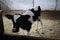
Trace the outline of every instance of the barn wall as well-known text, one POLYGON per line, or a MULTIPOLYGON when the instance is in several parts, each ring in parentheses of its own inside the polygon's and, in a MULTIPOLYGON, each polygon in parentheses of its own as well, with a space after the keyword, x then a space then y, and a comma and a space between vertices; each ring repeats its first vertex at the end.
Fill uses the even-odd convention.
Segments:
POLYGON ((54 10, 55 8, 56 3, 55 0, 35 0, 35 6, 36 6, 40 5, 42 10, 54 10))
MULTIPOLYGON (((20 9, 25 10, 26 10, 33 7, 33 0, 0 0, 3 4, 4 2, 4 6, 1 8, 4 9, 4 8, 6 9, 9 8, 7 9, 18 10, 22 10, 20 9), (5 7, 5 5, 6 5, 6 6, 5 7)), ((55 10, 56 7, 56 10, 60 10, 60 0, 57 0, 57 8, 56 5, 56 0, 34 0, 34 7, 40 5, 42 10, 55 10)), ((0 4, 1 4, 1 3, 0 2, 0 4)))
POLYGON ((13 10, 17 10, 26 9, 24 10, 31 8, 32 6, 32 0, 28 1, 30 0, 1 0, 3 3, 11 9, 13 10))

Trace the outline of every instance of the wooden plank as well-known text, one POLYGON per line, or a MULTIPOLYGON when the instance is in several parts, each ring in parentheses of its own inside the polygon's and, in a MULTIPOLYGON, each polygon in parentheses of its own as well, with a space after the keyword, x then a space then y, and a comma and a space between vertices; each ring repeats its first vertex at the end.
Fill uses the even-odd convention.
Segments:
POLYGON ((0 12, 0 35, 4 33, 3 21, 2 16, 2 12, 0 12))

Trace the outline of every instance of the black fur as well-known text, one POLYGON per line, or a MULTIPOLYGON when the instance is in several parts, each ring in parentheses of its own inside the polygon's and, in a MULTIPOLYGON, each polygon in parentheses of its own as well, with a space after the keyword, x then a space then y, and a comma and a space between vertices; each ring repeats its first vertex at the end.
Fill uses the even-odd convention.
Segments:
POLYGON ((22 16, 15 21, 18 21, 14 24, 18 25, 14 28, 18 27, 19 28, 20 27, 25 30, 30 31, 31 27, 31 25, 32 23, 28 21, 28 20, 30 16, 26 15, 24 16, 22 16))
POLYGON ((7 17, 9 19, 13 19, 13 15, 8 14, 4 16, 7 17))

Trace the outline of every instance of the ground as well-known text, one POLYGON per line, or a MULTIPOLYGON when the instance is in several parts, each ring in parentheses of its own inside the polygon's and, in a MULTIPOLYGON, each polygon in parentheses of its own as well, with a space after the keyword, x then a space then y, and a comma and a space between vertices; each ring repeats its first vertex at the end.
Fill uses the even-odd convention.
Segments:
MULTIPOLYGON (((44 12, 40 12, 42 13, 40 17, 41 21, 41 22, 39 21, 35 21, 37 22, 33 23, 31 30, 29 34, 31 35, 29 36, 42 37, 51 38, 60 39, 60 12, 55 11, 51 12, 53 11, 46 12, 48 11, 42 11, 44 12), (42 21, 43 25, 43 27, 41 24, 42 21)), ((12 21, 8 19, 4 16, 6 13, 12 14, 17 13, 22 13, 26 11, 7 11, 9 12, 4 12, 3 15, 4 28, 5 31, 4 32, 8 34, 15 35, 27 35, 27 34, 26 30, 24 30, 20 28, 20 29, 18 33, 14 33, 12 32, 13 24, 12 26, 12 21)))

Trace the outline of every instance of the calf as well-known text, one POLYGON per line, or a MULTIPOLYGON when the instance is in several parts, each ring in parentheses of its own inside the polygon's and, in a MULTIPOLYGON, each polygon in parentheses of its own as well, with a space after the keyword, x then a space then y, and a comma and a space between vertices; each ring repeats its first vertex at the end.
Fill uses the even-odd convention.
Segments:
POLYGON ((31 28, 32 23, 36 21, 40 15, 41 13, 41 9, 39 5, 37 8, 33 8, 29 10, 22 14, 18 14, 12 15, 8 14, 4 15, 9 19, 11 19, 13 23, 13 27, 12 31, 15 32, 19 32, 19 28, 21 28, 28 31, 29 32, 31 28))

